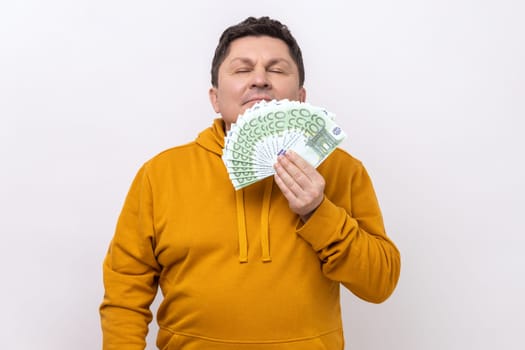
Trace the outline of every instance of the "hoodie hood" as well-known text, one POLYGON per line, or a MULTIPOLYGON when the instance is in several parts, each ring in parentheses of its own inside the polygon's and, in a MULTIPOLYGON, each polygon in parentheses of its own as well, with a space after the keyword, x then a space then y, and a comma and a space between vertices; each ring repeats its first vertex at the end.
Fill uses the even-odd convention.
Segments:
POLYGON ((196 140, 197 144, 198 144, 209 151, 218 155, 222 157, 223 151, 225 134, 224 127, 224 121, 220 118, 214 119, 213 125, 206 129, 201 132, 198 136, 196 140))
MULTIPOLYGON (((269 216, 271 196, 273 187, 273 178, 265 183, 264 191, 260 218, 261 256, 263 262, 271 262, 269 235, 269 216)), ((209 151, 222 157, 223 152, 225 135, 224 126, 224 121, 218 117, 214 121, 212 126, 206 129, 199 134, 196 140, 197 144, 209 151)), ((246 227, 246 218, 244 194, 244 189, 235 191, 238 236, 239 254, 239 263, 248 263, 248 238, 246 227)))

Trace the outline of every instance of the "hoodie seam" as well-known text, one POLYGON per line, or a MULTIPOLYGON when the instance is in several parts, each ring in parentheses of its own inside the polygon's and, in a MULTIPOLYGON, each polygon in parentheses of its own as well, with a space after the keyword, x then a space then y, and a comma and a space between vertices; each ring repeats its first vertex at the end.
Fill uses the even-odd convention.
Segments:
POLYGON ((316 335, 304 337, 282 339, 264 340, 245 340, 225 339, 221 339, 183 332, 175 331, 167 327, 160 326, 160 328, 174 335, 189 337, 216 343, 244 344, 280 344, 285 343, 300 342, 319 338, 329 334, 337 332, 342 331, 341 327, 328 331, 320 333, 316 335))

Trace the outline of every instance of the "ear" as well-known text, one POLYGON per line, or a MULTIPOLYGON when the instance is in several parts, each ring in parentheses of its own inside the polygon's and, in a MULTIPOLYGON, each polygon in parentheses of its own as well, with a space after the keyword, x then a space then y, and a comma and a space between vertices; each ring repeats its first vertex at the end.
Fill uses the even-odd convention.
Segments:
POLYGON ((303 87, 301 87, 299 91, 299 101, 301 102, 305 102, 306 100, 306 89, 303 87))
POLYGON ((212 107, 216 113, 220 113, 218 99, 218 91, 216 87, 211 87, 209 90, 209 97, 212 107))

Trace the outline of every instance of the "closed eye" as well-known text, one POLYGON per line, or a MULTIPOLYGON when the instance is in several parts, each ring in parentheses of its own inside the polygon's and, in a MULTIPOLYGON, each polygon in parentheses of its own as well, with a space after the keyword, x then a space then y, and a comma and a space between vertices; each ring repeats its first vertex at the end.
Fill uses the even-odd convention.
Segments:
POLYGON ((246 67, 242 67, 244 68, 239 68, 234 71, 236 73, 246 73, 251 71, 251 69, 246 67))

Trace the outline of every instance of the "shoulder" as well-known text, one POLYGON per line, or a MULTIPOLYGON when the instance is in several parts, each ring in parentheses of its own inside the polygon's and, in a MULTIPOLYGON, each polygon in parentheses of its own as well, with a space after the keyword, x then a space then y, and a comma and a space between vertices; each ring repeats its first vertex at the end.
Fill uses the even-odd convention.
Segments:
POLYGON ((355 172, 363 170, 363 165, 361 161, 346 151, 340 148, 336 148, 325 160, 319 167, 319 172, 331 172, 336 171, 355 172))
POLYGON ((194 140, 185 144, 180 145, 169 148, 160 152, 146 162, 149 163, 160 163, 174 159, 176 159, 179 157, 183 157, 193 153, 197 150, 201 148, 194 140))
POLYGON ((153 171, 161 169, 165 169, 167 167, 171 167, 178 164, 185 164, 200 148, 195 141, 191 141, 191 142, 166 149, 160 152, 151 158, 147 160, 144 164, 144 168, 148 171, 153 171))

